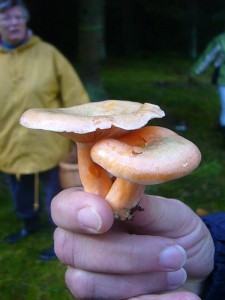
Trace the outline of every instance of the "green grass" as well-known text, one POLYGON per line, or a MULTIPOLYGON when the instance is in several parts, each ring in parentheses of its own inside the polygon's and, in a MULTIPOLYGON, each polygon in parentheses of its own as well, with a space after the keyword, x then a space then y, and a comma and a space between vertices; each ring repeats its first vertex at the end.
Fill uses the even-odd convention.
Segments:
MULTIPOLYGON (((109 99, 123 99, 157 104, 165 111, 166 115, 162 120, 153 120, 150 124, 164 126, 172 129, 183 120, 187 124, 188 130, 180 134, 197 144, 202 154, 202 161, 198 169, 187 177, 160 185, 147 187, 148 193, 178 198, 187 203, 194 209, 201 207, 213 212, 224 210, 225 206, 224 201, 223 183, 225 176, 225 141, 221 134, 216 129, 219 111, 219 101, 215 89, 210 85, 209 72, 199 78, 197 86, 188 86, 187 81, 187 72, 193 61, 172 55, 163 57, 155 56, 145 59, 108 61, 104 66, 102 73, 102 80, 107 91, 109 99)), ((0 300, 38 300, 61 299, 66 300, 73 299, 64 283, 65 266, 57 261, 41 262, 38 258, 40 251, 49 246, 52 241, 52 234, 48 229, 44 229, 39 233, 16 245, 8 246, 4 241, 5 235, 17 229, 20 224, 12 210, 11 200, 4 184, 0 184, 0 218, 1 222, 0 231, 0 300)), ((43 224, 48 223, 43 215, 43 224)))
MULTIPOLYGON (((47 262, 43 262, 38 259, 39 253, 44 249, 49 247, 52 242, 52 234, 48 227, 44 228, 40 232, 21 242, 10 246, 4 242, 4 238, 7 234, 15 231, 19 228, 20 224, 12 210, 11 199, 10 199, 6 188, 1 185, 0 196, 0 221, 1 219, 0 236, 0 299, 5 300, 11 299, 18 300, 45 300, 54 299, 59 300, 64 299, 66 300, 73 299, 66 287, 64 283, 64 277, 65 267, 57 260, 47 262)), ((43 224, 46 225, 46 216, 43 216, 43 224)))

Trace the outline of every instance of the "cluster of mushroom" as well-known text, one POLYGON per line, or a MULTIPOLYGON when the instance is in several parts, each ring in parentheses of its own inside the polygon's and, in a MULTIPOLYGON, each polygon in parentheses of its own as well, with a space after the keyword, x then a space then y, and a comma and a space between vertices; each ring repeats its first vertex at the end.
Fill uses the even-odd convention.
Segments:
POLYGON ((200 150, 191 142, 168 129, 156 126, 146 126, 149 121, 154 118, 162 118, 165 114, 158 106, 148 103, 141 104, 136 102, 117 100, 108 100, 90 103, 68 108, 52 109, 30 109, 23 114, 20 121, 22 125, 29 128, 47 130, 59 133, 77 143, 79 174, 85 191, 96 194, 106 199, 112 207, 115 217, 121 220, 130 219, 133 212, 137 206, 141 196, 144 192, 146 185, 154 185, 182 177, 190 173, 199 165, 201 158, 200 150), (112 177, 117 178, 112 181, 112 177))

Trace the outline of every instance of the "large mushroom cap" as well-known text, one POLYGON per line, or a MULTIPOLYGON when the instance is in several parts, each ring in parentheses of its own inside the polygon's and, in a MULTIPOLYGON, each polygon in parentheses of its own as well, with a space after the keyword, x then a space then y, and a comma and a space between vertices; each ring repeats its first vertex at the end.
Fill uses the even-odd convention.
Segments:
POLYGON ((112 127, 116 127, 128 130, 131 130, 143 127, 150 120, 154 118, 162 118, 165 114, 159 107, 159 106, 148 103, 143 104, 135 102, 118 100, 107 100, 105 101, 89 103, 68 108, 48 109, 30 109, 23 114, 20 120, 20 122, 23 126, 34 129, 48 130, 58 132, 74 132, 79 134, 83 134, 96 131, 98 129, 107 129, 112 127))
POLYGON ((150 185, 157 184, 182 177, 192 172, 199 164, 201 159, 201 155, 199 149, 191 142, 168 129, 154 126, 149 126, 134 131, 127 134, 123 137, 118 139, 105 139, 98 142, 94 145, 91 151, 91 156, 93 161, 115 176, 133 182, 146 185, 150 185))

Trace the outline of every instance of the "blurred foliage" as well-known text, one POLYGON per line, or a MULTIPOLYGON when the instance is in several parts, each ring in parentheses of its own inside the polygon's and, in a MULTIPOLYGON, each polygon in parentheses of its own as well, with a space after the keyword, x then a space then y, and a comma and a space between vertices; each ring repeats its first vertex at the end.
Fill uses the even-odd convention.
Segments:
MULTIPOLYGON (((131 60, 125 59, 107 61, 102 70, 102 80, 108 93, 108 99, 131 100, 141 102, 150 102, 158 105, 165 111, 166 115, 163 119, 152 120, 150 124, 164 126, 173 130, 184 121, 188 130, 179 133, 195 143, 202 152, 202 161, 199 167, 192 174, 181 179, 158 185, 147 187, 146 191, 151 194, 161 195, 171 198, 178 198, 185 202, 194 209, 201 207, 213 212, 225 209, 223 184, 225 175, 225 139, 217 129, 217 123, 219 111, 219 101, 215 89, 210 83, 210 71, 201 76, 195 84, 190 85, 187 80, 188 70, 193 61, 169 53, 165 56, 156 55, 149 58, 137 57, 131 60)), ((19 222, 14 214, 9 193, 4 178, 0 177, 0 218, 1 222, 0 233, 0 282, 1 300, 47 300, 51 299, 58 300, 68 300, 73 299, 66 287, 64 281, 65 266, 56 261, 41 262, 38 258, 39 252, 50 246, 52 242, 52 235, 47 226, 46 215, 42 219, 44 227, 42 231, 17 244, 9 246, 5 243, 4 238, 7 234, 17 230, 20 226, 19 222)))

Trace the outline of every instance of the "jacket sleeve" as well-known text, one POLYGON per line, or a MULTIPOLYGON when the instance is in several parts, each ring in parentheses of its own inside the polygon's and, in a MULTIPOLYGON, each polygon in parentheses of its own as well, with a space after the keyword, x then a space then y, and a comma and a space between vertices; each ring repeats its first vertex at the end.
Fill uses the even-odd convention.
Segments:
POLYGON ((89 96, 79 76, 76 71, 70 63, 59 51, 55 49, 55 62, 60 94, 61 107, 69 107, 77 105, 86 103, 90 101, 89 96))
POLYGON ((193 76, 198 75, 205 71, 213 61, 215 66, 215 67, 219 67, 222 64, 223 60, 222 48, 220 43, 218 37, 216 37, 210 42, 204 51, 200 56, 196 62, 193 66, 190 71, 190 75, 193 76))
POLYGON ((203 287, 202 295, 201 296, 203 300, 217 300, 215 299, 225 300, 225 212, 220 213, 216 213, 207 215, 202 218, 204 222, 208 228, 212 236, 215 246, 215 250, 214 269, 206 281, 203 287))

